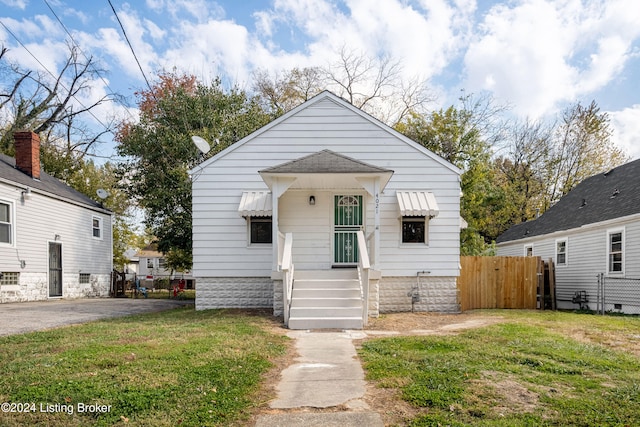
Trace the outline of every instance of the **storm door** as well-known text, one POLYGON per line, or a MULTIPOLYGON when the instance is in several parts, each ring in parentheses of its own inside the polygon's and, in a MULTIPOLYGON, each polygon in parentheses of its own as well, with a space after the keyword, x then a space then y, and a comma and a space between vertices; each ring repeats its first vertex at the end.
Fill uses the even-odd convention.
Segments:
POLYGON ((334 198, 335 207, 334 212, 334 265, 340 266, 355 265, 358 261, 357 231, 361 230, 363 223, 363 211, 362 196, 358 195, 336 195, 334 198))
POLYGON ((53 242, 49 242, 49 297, 62 297, 62 244, 53 242))

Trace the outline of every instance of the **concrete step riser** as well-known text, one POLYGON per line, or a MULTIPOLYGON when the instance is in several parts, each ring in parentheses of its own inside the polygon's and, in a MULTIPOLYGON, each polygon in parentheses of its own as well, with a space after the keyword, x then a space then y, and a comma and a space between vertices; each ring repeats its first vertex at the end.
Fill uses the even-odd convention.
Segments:
POLYGON ((290 312, 290 318, 334 318, 357 317, 362 315, 362 308, 340 307, 298 307, 296 308, 292 308, 290 312))
POLYGON ((290 318, 288 328, 297 330, 318 329, 363 329, 362 318, 337 318, 333 319, 321 318, 290 318))
POLYGON ((349 269, 343 270, 338 269, 336 270, 322 270, 318 271, 302 270, 301 271, 297 270, 294 275, 294 279, 298 280, 299 279, 303 280, 308 279, 316 280, 329 279, 358 279, 358 274, 357 270, 353 269, 349 269))
POLYGON ((360 298, 360 289, 294 289, 292 295, 292 299, 303 298, 360 298))
POLYGON ((292 301, 292 306, 297 307, 361 307, 362 301, 360 297, 350 298, 294 298, 292 301))
POLYGON ((360 285, 358 280, 310 280, 307 279, 303 280, 294 280, 294 289, 299 289, 310 288, 317 289, 328 288, 332 288, 359 289, 360 285))

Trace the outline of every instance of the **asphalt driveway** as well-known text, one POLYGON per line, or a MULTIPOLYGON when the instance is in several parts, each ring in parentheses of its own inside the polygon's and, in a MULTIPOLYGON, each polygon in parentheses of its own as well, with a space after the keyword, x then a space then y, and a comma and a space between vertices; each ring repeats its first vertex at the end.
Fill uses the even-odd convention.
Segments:
POLYGON ((4 336, 54 328, 66 325, 77 324, 103 319, 145 313, 163 311, 187 305, 193 305, 193 301, 183 300, 159 299, 101 298, 93 299, 59 299, 44 301, 0 304, 0 336, 4 336))

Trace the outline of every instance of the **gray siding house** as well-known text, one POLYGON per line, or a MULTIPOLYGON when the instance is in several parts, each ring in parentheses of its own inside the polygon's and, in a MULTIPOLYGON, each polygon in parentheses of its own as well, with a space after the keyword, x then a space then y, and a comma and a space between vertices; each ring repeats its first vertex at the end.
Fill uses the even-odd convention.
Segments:
POLYGON ((282 314, 289 328, 361 328, 369 316, 398 311, 459 312, 456 278, 459 274, 460 188, 459 169, 330 92, 323 92, 192 169, 193 193, 193 274, 198 283, 196 298, 196 309, 231 307, 272 307, 275 314, 282 314))
POLYGON ((598 293, 598 275, 603 274, 607 283, 604 310, 640 313, 640 277, 640 190, 640 160, 636 160, 600 174, 585 179, 539 218, 513 226, 497 239, 497 254, 504 256, 525 256, 532 255, 554 260, 556 269, 556 291, 558 307, 566 309, 579 308, 574 299, 576 292, 585 292, 589 301, 587 305, 591 309, 596 309, 598 293))
POLYGON ((16 159, 0 154, 0 302, 12 302, 46 300, 50 298, 71 298, 95 296, 108 296, 110 287, 110 276, 112 269, 112 212, 58 180, 41 171, 40 164, 40 141, 36 134, 29 132, 15 133, 16 159))

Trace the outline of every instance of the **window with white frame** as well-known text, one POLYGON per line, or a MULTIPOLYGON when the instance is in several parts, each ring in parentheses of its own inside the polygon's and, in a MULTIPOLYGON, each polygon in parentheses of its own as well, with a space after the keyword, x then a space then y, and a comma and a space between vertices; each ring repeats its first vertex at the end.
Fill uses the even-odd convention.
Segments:
POLYGON ((624 229, 619 229, 617 230, 612 230, 608 231, 607 245, 608 261, 608 273, 624 273, 624 229))
POLYGON ((102 218, 97 216, 93 216, 92 219, 92 233, 93 237, 98 239, 102 239, 102 222, 103 224, 102 218))
POLYGON ((10 202, 0 201, 0 244, 4 244, 13 245, 13 230, 14 226, 13 211, 13 206, 10 202))
POLYGON ((557 239, 556 242, 556 265, 563 266, 567 265, 567 239, 557 239))
POLYGON ((402 243, 427 243, 428 234, 427 229, 427 220, 425 216, 402 216, 402 243))
POLYGON ((248 217, 249 227, 249 236, 251 244, 272 244, 272 237, 273 233, 272 228, 272 217, 248 217))
POLYGON ((533 256, 533 245, 525 245, 524 248, 524 256, 533 256))
POLYGON ((147 268, 149 269, 153 269, 154 267, 154 259, 152 258, 147 258, 146 263, 147 268))

